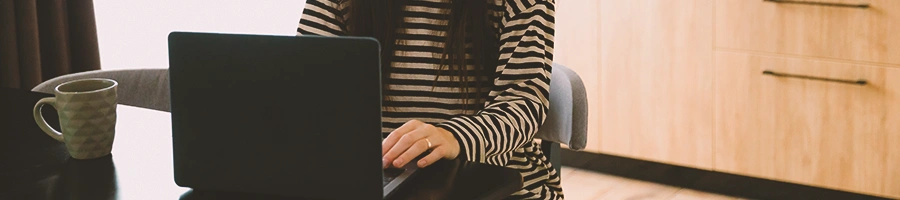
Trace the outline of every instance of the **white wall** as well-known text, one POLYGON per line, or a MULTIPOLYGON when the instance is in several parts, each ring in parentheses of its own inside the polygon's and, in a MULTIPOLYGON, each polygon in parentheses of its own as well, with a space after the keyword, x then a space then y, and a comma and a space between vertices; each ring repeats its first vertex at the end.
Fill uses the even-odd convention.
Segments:
POLYGON ((294 35, 305 0, 93 0, 97 24, 99 45, 102 69, 153 68, 168 68, 167 45, 167 34, 173 31, 190 31, 284 35, 294 35))

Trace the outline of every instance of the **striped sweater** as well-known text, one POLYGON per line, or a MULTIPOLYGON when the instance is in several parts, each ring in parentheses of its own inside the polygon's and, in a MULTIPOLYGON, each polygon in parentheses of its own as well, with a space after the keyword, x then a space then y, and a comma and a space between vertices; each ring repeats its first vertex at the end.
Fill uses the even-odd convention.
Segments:
MULTIPOLYGON (((512 195, 510 199, 563 199, 558 172, 550 164, 533 138, 538 128, 544 121, 549 105, 548 99, 553 47, 555 3, 551 0, 495 0, 491 10, 496 17, 493 23, 501 45, 496 77, 492 80, 486 77, 467 77, 471 80, 486 81, 482 88, 469 87, 471 99, 464 101, 460 93, 462 85, 446 75, 453 72, 438 72, 447 69, 440 67, 450 5, 448 0, 412 0, 401 13, 406 27, 398 31, 397 44, 390 72, 385 94, 390 96, 384 102, 382 135, 386 135, 409 120, 416 119, 445 129, 454 134, 460 145, 459 159, 502 166, 518 170, 523 176, 524 188, 512 195)), ((347 17, 348 5, 338 0, 307 0, 297 31, 298 35, 343 36, 347 27, 342 23, 347 17)))

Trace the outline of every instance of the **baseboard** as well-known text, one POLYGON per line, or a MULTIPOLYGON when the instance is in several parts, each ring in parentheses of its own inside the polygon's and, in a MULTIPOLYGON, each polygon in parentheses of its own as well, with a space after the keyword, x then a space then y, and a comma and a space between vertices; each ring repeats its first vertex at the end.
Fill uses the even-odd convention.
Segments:
POLYGON ((611 155, 578 151, 562 148, 560 152, 562 165, 628 178, 647 181, 679 187, 687 188, 726 195, 754 199, 788 199, 792 200, 807 199, 815 200, 828 199, 853 200, 857 199, 876 200, 887 200, 886 198, 797 184, 732 174, 692 168, 611 155))

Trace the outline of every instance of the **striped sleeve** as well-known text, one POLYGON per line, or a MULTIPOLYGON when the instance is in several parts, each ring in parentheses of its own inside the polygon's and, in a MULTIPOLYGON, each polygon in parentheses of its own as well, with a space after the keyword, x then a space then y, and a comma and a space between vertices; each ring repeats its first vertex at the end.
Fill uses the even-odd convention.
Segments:
POLYGON ((343 13, 340 4, 337 0, 307 0, 297 29, 297 35, 341 36, 345 34, 345 26, 343 22, 343 13))
MULTIPOLYGON (((460 144, 460 158, 483 163, 489 158, 511 152, 532 141, 537 130, 543 122, 549 106, 548 94, 551 72, 553 45, 555 3, 551 0, 506 0, 504 14, 501 25, 499 65, 497 69, 498 76, 494 81, 494 85, 484 109, 473 115, 458 116, 437 125, 453 133, 460 144)), ((499 164, 505 165, 507 161, 503 161, 499 164)))

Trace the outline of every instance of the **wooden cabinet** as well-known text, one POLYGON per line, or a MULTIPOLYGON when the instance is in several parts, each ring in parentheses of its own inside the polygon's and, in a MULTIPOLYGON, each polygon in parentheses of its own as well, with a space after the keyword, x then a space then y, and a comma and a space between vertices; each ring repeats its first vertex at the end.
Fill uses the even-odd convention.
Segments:
POLYGON ((892 36, 900 32, 900 0, 815 0, 833 5, 798 4, 758 0, 717 0, 715 8, 715 69, 715 105, 714 170, 861 193, 900 198, 900 106, 900 67, 900 38, 892 36), (866 85, 828 81, 866 79, 866 85), (835 4, 868 4, 869 8, 833 6, 835 4), (765 69, 777 74, 796 75, 800 77, 765 75, 765 69))
POLYGON ((716 78, 715 103, 716 107, 715 170, 849 191, 895 197, 900 197, 900 119, 900 68, 891 68, 827 61, 767 56, 736 52, 716 52, 716 78), (782 74, 842 80, 867 80, 866 85, 800 78, 774 76, 762 74, 764 70, 782 74))
POLYGON ((805 4, 777 3, 761 0, 716 0, 716 47, 823 58, 881 63, 900 64, 900 28, 900 0, 828 0, 802 1, 844 4, 869 4, 868 8, 832 6, 805 4))
POLYGON ((600 0, 599 46, 600 99, 591 100, 600 102, 599 148, 601 152, 705 169, 712 168, 713 100, 712 23, 713 0, 688 0, 670 1, 648 0, 600 0))
POLYGON ((857 8, 785 3, 757 0, 558 0, 556 16, 556 62, 569 66, 581 75, 588 91, 589 105, 588 151, 842 190, 900 199, 900 37, 893 36, 900 34, 900 0, 816 0, 820 2, 844 4, 867 3, 869 8, 857 8), (866 86, 809 79, 764 75, 763 70, 802 76, 847 80, 867 79, 866 86))

